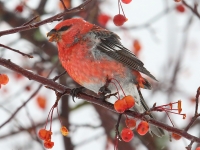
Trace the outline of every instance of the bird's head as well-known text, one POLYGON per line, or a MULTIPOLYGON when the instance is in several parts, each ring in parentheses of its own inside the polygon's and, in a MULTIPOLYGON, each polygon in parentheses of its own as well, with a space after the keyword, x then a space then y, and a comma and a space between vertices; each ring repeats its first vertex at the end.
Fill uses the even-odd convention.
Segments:
POLYGON ((47 33, 47 37, 49 37, 49 41, 52 42, 60 42, 62 40, 66 42, 67 41, 71 39, 76 37, 78 34, 82 34, 86 33, 91 29, 93 25, 80 18, 73 18, 61 22, 54 27, 51 31, 47 33))

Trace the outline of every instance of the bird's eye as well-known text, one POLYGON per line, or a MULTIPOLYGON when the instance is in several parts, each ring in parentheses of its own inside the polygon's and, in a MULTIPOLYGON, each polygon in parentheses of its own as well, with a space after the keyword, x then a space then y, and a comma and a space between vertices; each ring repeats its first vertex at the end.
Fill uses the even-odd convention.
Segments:
POLYGON ((68 30, 71 26, 65 26, 61 27, 58 31, 64 31, 68 30))
POLYGON ((49 32, 56 32, 56 29, 53 29, 49 32))

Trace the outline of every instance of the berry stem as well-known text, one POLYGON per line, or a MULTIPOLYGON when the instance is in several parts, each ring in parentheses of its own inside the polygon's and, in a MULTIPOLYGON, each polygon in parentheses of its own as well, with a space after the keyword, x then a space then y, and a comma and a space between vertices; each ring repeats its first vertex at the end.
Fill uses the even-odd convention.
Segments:
POLYGON ((115 83, 111 81, 111 83, 113 83, 116 88, 118 95, 118 99, 120 99, 119 91, 116 84, 115 83))
POLYGON ((114 78, 111 78, 111 80, 115 80, 118 84, 120 87, 120 88, 122 91, 125 97, 126 95, 122 87, 119 82, 119 81, 114 78))

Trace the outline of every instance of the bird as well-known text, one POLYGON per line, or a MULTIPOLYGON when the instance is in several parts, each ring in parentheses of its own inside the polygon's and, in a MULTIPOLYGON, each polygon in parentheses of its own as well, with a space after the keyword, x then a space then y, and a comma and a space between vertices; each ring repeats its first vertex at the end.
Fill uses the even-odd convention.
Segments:
MULTIPOLYGON (((140 113, 142 113, 149 110, 148 106, 144 100, 140 95, 138 88, 151 89, 151 85, 140 73, 144 74, 157 81, 155 77, 145 68, 143 62, 136 57, 131 51, 123 46, 118 35, 108 30, 94 24, 88 22, 81 18, 72 18, 63 21, 57 24, 51 31, 47 33, 47 38, 48 36, 50 42, 56 42, 58 49, 58 56, 61 63, 64 68, 72 79, 83 87, 97 93, 105 86, 108 80, 115 79, 119 83, 126 95, 130 95, 134 97, 136 104, 135 102, 134 110, 140 113)), ((164 135, 164 131, 162 129, 152 125, 150 125, 150 132, 152 132, 159 137, 161 137, 164 135)), ((106 86, 107 91, 112 93, 116 92, 116 86, 110 83, 106 86)), ((147 117, 154 118, 152 114, 147 117)))

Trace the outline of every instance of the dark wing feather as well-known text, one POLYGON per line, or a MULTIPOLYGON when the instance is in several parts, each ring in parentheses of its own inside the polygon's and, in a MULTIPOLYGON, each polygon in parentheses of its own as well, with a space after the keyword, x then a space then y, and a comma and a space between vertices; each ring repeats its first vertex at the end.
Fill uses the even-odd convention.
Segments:
POLYGON ((92 29, 91 33, 95 34, 96 38, 100 39, 101 41, 101 43, 97 45, 97 49, 106 54, 112 58, 122 63, 128 67, 132 69, 140 72, 145 74, 155 80, 157 79, 145 68, 143 63, 129 50, 126 48, 121 44, 119 36, 114 33, 109 31, 105 29, 103 29, 97 26, 93 26, 95 27, 92 29))

